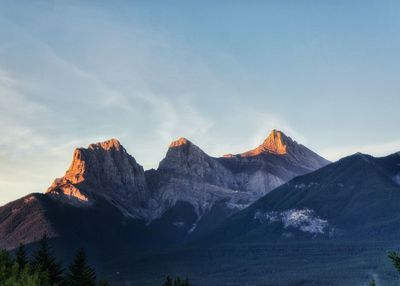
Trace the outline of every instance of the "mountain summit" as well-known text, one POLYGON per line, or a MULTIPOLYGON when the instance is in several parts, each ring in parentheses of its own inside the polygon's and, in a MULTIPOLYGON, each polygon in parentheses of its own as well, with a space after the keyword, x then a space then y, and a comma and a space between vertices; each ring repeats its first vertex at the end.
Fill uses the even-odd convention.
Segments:
MULTIPOLYGON (((151 182, 151 194, 158 194, 163 197, 164 202, 158 213, 174 213, 174 216, 170 215, 170 220, 166 223, 172 226, 180 225, 180 230, 184 232, 197 233, 216 226, 221 221, 232 214, 246 207, 275 188, 296 176, 304 174, 319 168, 328 164, 329 162, 304 146, 297 143, 280 131, 273 130, 264 143, 254 150, 243 154, 226 156, 219 158, 211 157, 197 146, 185 138, 181 138, 171 143, 165 157, 160 163, 158 169, 147 173, 146 181, 151 182)), ((175 229, 170 229, 170 233, 176 233, 175 229)))
POLYGON ((287 149, 293 145, 298 143, 293 141, 290 137, 288 137, 282 132, 274 129, 259 147, 249 151, 241 154, 242 157, 256 156, 263 153, 270 153, 274 154, 283 155, 287 153, 287 149))
POLYGON ((280 160, 289 161, 290 166, 297 166, 309 171, 315 170, 330 163, 330 162, 317 154, 303 145, 298 143, 281 131, 273 129, 263 143, 256 148, 246 152, 236 155, 229 154, 224 156, 226 158, 246 158, 256 160, 256 158, 263 158, 263 160, 272 161, 280 160))
MULTIPOLYGON (((274 277, 296 277, 296 281, 290 285, 306 284, 325 285, 332 284, 330 279, 319 284, 309 279, 309 264, 304 268, 304 261, 314 263, 318 280, 321 265, 329 260, 324 271, 332 272, 332 265, 337 266, 346 258, 360 255, 369 244, 372 248, 365 261, 380 261, 376 254, 382 243, 394 245, 400 236, 398 203, 400 199, 400 152, 380 159, 358 153, 331 164, 319 155, 277 130, 273 130, 260 146, 249 152, 218 158, 209 155, 187 139, 181 138, 172 142, 158 168, 145 171, 117 140, 113 139, 76 149, 70 166, 65 175, 54 182, 45 194, 32 194, 0 207, 0 248, 14 249, 19 242, 34 243, 45 233, 56 242, 56 247, 67 254, 77 247, 84 247, 94 254, 93 260, 113 275, 118 271, 130 279, 153 271, 155 277, 170 267, 176 259, 181 259, 178 264, 190 262, 194 269, 209 267, 206 272, 215 278, 215 265, 222 265, 224 273, 227 264, 243 268, 233 279, 239 279, 243 273, 254 273, 254 277, 266 271, 274 277), (178 254, 165 250, 171 247, 179 250, 178 254), (192 240, 191 249, 182 246, 192 240), (294 272, 303 275, 299 281, 294 272), (124 264, 129 266, 121 269, 124 264)), ((349 266, 354 267, 354 261, 350 259, 349 266)), ((355 285, 350 282, 337 285, 355 285)), ((363 276, 366 268, 362 262, 363 276)))
POLYGON ((118 140, 113 139, 89 145, 88 148, 77 148, 74 152, 72 163, 64 176, 55 180, 46 193, 70 203, 77 205, 82 203, 91 204, 99 197, 101 197, 111 201, 128 215, 136 216, 137 207, 148 200, 148 195, 146 192, 146 185, 143 167, 137 163, 135 159, 128 153, 118 140))
MULTIPOLYGON (((163 239, 163 243, 176 243, 200 235, 217 227, 224 219, 248 206, 275 188, 295 177, 325 166, 329 162, 307 148, 297 143, 280 131, 273 130, 266 140, 256 149, 239 155, 217 158, 208 155, 199 147, 185 138, 180 138, 170 144, 165 157, 160 163, 158 169, 145 171, 125 149, 118 140, 112 139, 90 145, 86 148, 77 148, 74 152, 72 163, 63 177, 56 179, 44 195, 35 194, 33 204, 28 204, 22 199, 0 210, 0 237, 5 237, 9 243, 6 248, 14 241, 18 242, 18 236, 21 232, 22 222, 28 223, 33 233, 38 234, 44 225, 57 226, 53 231, 47 230, 52 235, 69 235, 67 229, 74 229, 80 220, 64 222, 64 218, 71 217, 73 212, 77 218, 79 213, 92 214, 94 218, 85 220, 90 227, 102 228, 96 218, 102 216, 115 218, 111 225, 120 226, 120 218, 128 224, 132 222, 145 234, 148 229, 155 240, 163 239), (34 206, 37 210, 38 223, 30 221, 27 208, 34 206), (16 206, 22 211, 9 213, 16 206), (2 218, 7 217, 7 225, 2 223, 2 218), (8 229, 4 234, 1 229, 8 229)), ((121 226, 118 239, 129 241, 124 235, 126 228, 121 226)), ((90 236, 90 229, 83 228, 81 236, 90 236)), ((28 242, 37 240, 29 235, 23 239, 28 242)), ((133 229, 127 232, 135 235, 137 230, 133 229)))
POLYGON ((176 140, 172 141, 169 147, 170 148, 176 148, 187 145, 191 144, 191 142, 187 139, 183 137, 180 138, 176 140))
POLYGON ((268 239, 275 241, 295 241, 313 239, 343 239, 359 241, 368 240, 368 241, 395 240, 399 237, 399 228, 400 214, 398 210, 398 203, 400 199, 400 157, 396 153, 385 157, 377 158, 366 154, 356 153, 315 171, 295 178, 275 189, 243 211, 226 221, 213 235, 224 242, 237 239, 240 237, 241 241, 262 242, 268 239))

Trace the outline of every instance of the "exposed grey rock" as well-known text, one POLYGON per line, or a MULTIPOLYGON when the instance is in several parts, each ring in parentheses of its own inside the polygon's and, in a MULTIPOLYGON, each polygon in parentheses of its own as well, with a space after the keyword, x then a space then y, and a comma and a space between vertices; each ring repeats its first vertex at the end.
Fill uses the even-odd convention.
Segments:
MULTIPOLYGON (((155 201, 159 202, 158 207, 150 221, 161 216, 168 209, 174 206, 177 202, 182 201, 190 203, 193 207, 199 221, 215 207, 229 209, 224 215, 230 215, 249 205, 272 190, 296 176, 304 174, 324 166, 329 162, 307 148, 299 144, 279 131, 273 130, 263 144, 251 151, 237 155, 230 155, 219 158, 210 157, 198 147, 185 138, 181 138, 171 143, 166 156, 160 163, 159 167, 147 178, 158 182, 152 186, 152 193, 156 196, 155 201)), ((188 231, 193 232, 194 226, 188 226, 188 231)))
POLYGON ((96 196, 103 197, 107 199, 113 204, 120 208, 123 213, 129 216, 138 217, 144 212, 143 207, 150 199, 149 194, 146 189, 145 177, 143 167, 137 163, 133 157, 128 154, 123 146, 115 138, 101 143, 92 144, 87 148, 79 148, 75 150, 72 163, 64 177, 55 180, 51 186, 47 191, 48 194, 66 202, 77 205, 90 205, 94 203, 96 196))
MULTIPOLYGON (((113 139, 100 143, 92 144, 86 148, 79 148, 75 150, 71 166, 63 177, 56 179, 41 199, 51 206, 54 200, 59 204, 82 208, 93 208, 105 203, 117 208, 126 218, 138 219, 145 222, 156 233, 171 233, 172 241, 179 236, 195 235, 213 228, 227 217, 249 205, 272 190, 296 176, 304 174, 328 164, 326 160, 291 139, 279 131, 273 130, 263 144, 253 150, 237 155, 233 155, 217 158, 209 156, 198 147, 185 138, 181 138, 171 143, 165 158, 160 163, 158 169, 145 171, 117 140, 113 139)), ((43 225, 51 233, 50 223, 42 213, 38 203, 38 218, 45 222, 38 229, 43 230, 43 225)), ((10 231, 9 238, 20 231, 17 225, 16 228, 10 231)), ((26 224, 33 229, 35 224, 26 224)), ((20 201, 19 206, 26 207, 20 201)), ((18 220, 25 221, 21 216, 18 220)), ((3 211, 5 218, 7 211, 3 211)), ((28 212, 21 211, 24 215, 28 212)), ((5 225, 1 222, 0 227, 5 225)))

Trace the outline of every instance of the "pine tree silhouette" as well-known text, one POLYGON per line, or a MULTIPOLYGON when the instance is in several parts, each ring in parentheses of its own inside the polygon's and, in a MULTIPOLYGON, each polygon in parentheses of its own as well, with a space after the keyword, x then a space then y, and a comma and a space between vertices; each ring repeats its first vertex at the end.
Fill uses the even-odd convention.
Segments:
POLYGON ((73 262, 69 267, 69 271, 66 276, 67 286, 96 286, 96 275, 94 270, 88 265, 86 256, 83 247, 77 253, 73 262))
POLYGON ((187 276, 183 284, 185 286, 190 286, 191 285, 188 277, 187 276))
POLYGON ((25 267, 28 263, 28 261, 26 252, 25 247, 23 243, 20 243, 18 248, 16 252, 16 262, 18 265, 20 273, 25 267))
POLYGON ((32 264, 33 271, 39 271, 41 274, 43 279, 48 281, 50 285, 59 285, 62 281, 62 269, 60 263, 57 262, 48 243, 47 234, 44 234, 40 242, 38 251, 34 256, 32 264))
POLYGON ((395 267, 398 272, 400 272, 400 257, 398 253, 392 251, 388 253, 388 256, 392 262, 393 266, 395 267))
POLYGON ((174 279, 173 279, 169 276, 167 276, 165 281, 162 286, 190 286, 190 283, 188 277, 184 280, 179 277, 177 277, 174 279))
POLYGON ((175 280, 173 286, 184 286, 182 284, 183 282, 180 277, 179 277, 175 278, 175 280))
POLYGON ((170 276, 167 276, 165 281, 163 285, 164 286, 173 286, 173 281, 170 276))

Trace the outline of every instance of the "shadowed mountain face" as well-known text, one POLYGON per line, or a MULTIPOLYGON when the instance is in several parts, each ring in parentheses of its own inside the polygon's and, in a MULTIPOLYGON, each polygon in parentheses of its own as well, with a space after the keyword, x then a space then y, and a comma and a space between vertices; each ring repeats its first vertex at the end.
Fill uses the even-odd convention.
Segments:
POLYGON ((120 209, 125 216, 135 218, 145 216, 147 210, 145 206, 150 200, 150 195, 147 191, 144 170, 116 139, 112 139, 101 143, 92 144, 87 148, 79 148, 75 150, 72 162, 64 177, 55 180, 46 193, 56 199, 72 205, 83 207, 93 205, 96 201, 96 197, 100 197, 105 199, 120 209))
POLYGON ((10 203, 0 208, 0 249, 7 248, 11 248, 15 247, 17 243, 21 242, 26 244, 38 240, 44 233, 48 233, 50 236, 54 236, 55 232, 51 224, 46 215, 46 202, 51 199, 41 194, 32 194, 10 203))
MULTIPOLYGON (((400 197, 400 153, 378 159, 361 153, 350 156, 331 164, 310 150, 275 129, 259 147, 244 153, 216 158, 210 156, 188 140, 183 138, 173 142, 157 170, 144 170, 115 139, 76 150, 70 167, 64 177, 55 180, 45 194, 32 194, 0 207, 0 248, 14 248, 19 242, 30 243, 37 241, 44 232, 53 237, 56 249, 68 258, 73 249, 82 246, 86 248, 101 272, 111 278, 116 273, 124 273, 115 279, 134 281, 138 286, 159 282, 160 275, 192 273, 198 285, 209 285, 211 280, 217 284, 222 279, 232 285, 242 285, 255 278, 255 285, 265 285, 265 276, 277 285, 366 285, 365 269, 377 269, 377 260, 400 239, 400 213, 397 208, 400 197), (340 277, 331 269, 353 270, 340 277), (183 248, 173 251, 173 247, 189 241, 183 248), (344 267, 342 261, 350 261, 344 267)), ((388 282, 391 278, 386 264, 381 270, 388 282)))
POLYGON ((275 241, 286 242, 312 239, 317 240, 395 240, 400 238, 400 212, 398 207, 400 200, 400 154, 398 153, 382 158, 375 158, 371 156, 358 153, 340 160, 316 171, 296 178, 276 189, 259 200, 246 209, 230 218, 212 234, 208 237, 209 241, 217 241, 226 242, 230 241, 255 242, 275 241))
POLYGON ((165 227, 171 226, 171 233, 178 225, 181 230, 194 236, 206 232, 217 225, 230 215, 246 207, 273 189, 296 176, 304 174, 324 166, 329 162, 303 146, 297 143, 279 131, 273 130, 263 144, 251 151, 238 155, 227 155, 221 158, 210 157, 198 147, 186 139, 182 138, 172 143, 165 158, 161 161, 157 171, 146 173, 148 181, 155 183, 151 187, 151 192, 162 196, 162 200, 168 209, 173 208, 178 201, 187 203, 193 208, 194 216, 188 216, 187 212, 178 215, 179 209, 176 214, 165 227), (186 220, 185 217, 195 217, 195 220, 186 220))
POLYGON ((216 158, 209 156, 198 147, 184 137, 170 144, 166 157, 161 161, 158 169, 145 171, 118 141, 114 139, 75 150, 71 166, 63 177, 55 180, 45 195, 33 194, 0 208, 0 234, 2 238, 0 247, 14 247, 20 242, 35 242, 44 231, 51 236, 70 240, 73 235, 79 243, 79 237, 96 240, 99 232, 117 228, 113 240, 123 245, 126 240, 146 242, 149 246, 151 241, 156 245, 175 244, 213 229, 226 218, 249 205, 276 187, 296 176, 304 174, 326 165, 328 161, 296 142, 279 131, 273 130, 264 143, 254 150, 241 154, 216 158), (139 232, 145 238, 141 241, 130 237, 139 232), (80 229, 78 237, 74 229, 80 229), (80 227, 84 220, 86 227, 80 227))

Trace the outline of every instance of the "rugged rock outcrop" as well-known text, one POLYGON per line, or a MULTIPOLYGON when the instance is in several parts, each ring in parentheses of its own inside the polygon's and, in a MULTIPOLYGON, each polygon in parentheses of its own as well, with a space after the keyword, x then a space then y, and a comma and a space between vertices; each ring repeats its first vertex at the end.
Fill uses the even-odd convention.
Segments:
POLYGON ((120 209, 125 215, 135 217, 145 216, 146 209, 142 207, 151 199, 146 189, 146 185, 143 167, 137 163, 133 157, 131 157, 117 139, 113 139, 100 143, 92 144, 87 148, 79 148, 75 150, 72 163, 64 177, 56 179, 46 193, 69 203, 76 205, 91 205, 96 201, 96 197, 101 197, 105 198, 120 209))
MULTIPOLYGON (((103 210, 118 210, 123 218, 142 222, 154 236, 170 242, 178 242, 188 237, 197 235, 212 229, 232 214, 246 207, 276 187, 296 176, 312 171, 327 164, 327 161, 305 147, 297 143, 279 131, 273 130, 264 143, 254 150, 242 154, 219 158, 211 157, 187 139, 181 138, 171 143, 165 158, 161 161, 157 170, 144 170, 116 139, 90 145, 86 148, 79 148, 75 150, 72 163, 64 176, 55 180, 44 196, 34 195, 38 220, 44 221, 36 229, 47 229, 50 234, 58 235, 64 232, 58 228, 55 232, 51 226, 59 223, 67 212, 94 214, 98 217, 103 210), (43 208, 41 202, 45 202, 47 207, 43 208)), ((7 213, 16 211, 12 208, 1 208, 0 230, 6 226, 10 237, 22 231, 19 227, 29 220, 28 206, 19 200, 18 209, 20 222, 16 224, 7 219, 7 213)), ((93 214, 93 222, 89 225, 97 225, 93 214)), ((72 226, 74 221, 68 221, 67 225, 72 226)), ((26 224, 33 229, 36 224, 26 224)))
POLYGON ((293 140, 282 132, 277 130, 273 130, 261 145, 254 149, 237 155, 228 154, 219 160, 233 172, 239 185, 241 190, 249 193, 249 203, 253 202, 273 189, 293 178, 299 175, 305 174, 320 168, 330 163, 330 162, 309 149, 293 140))
POLYGON ((316 171, 296 178, 277 188, 238 214, 226 220, 208 239, 223 242, 235 241, 248 242, 279 241, 294 241, 316 239, 322 240, 369 241, 385 241, 397 240, 399 236, 400 214, 398 210, 398 203, 400 199, 400 185, 393 179, 400 174, 400 157, 397 153, 381 158, 376 158, 365 154, 357 153, 340 160, 316 171))
POLYGON ((171 143, 166 156, 161 162, 158 169, 148 176, 148 180, 154 180, 158 183, 153 186, 152 193, 158 196, 157 200, 162 203, 155 218, 159 218, 167 210, 174 207, 179 202, 184 202, 192 206, 194 215, 188 215, 187 209, 181 213, 177 210, 174 217, 169 215, 169 225, 183 229, 190 233, 203 229, 209 230, 211 226, 214 227, 230 215, 246 207, 273 189, 296 176, 304 174, 324 166, 329 162, 304 146, 299 144, 279 131, 273 130, 266 140, 258 148, 242 154, 216 158, 209 156, 198 147, 185 138, 181 138, 171 143))
MULTIPOLYGON (((168 221, 163 222, 174 228, 180 228, 181 232, 189 233, 193 232, 196 228, 203 216, 211 212, 212 208, 219 202, 223 202, 223 209, 229 205, 228 214, 243 208, 240 199, 245 199, 247 194, 238 192, 238 186, 234 174, 228 169, 217 159, 209 156, 198 147, 185 138, 182 138, 171 143, 166 156, 159 164, 159 168, 146 178, 150 181, 158 182, 152 186, 151 192, 155 195, 160 207, 154 215, 154 218, 163 220, 163 214, 172 208, 174 215, 168 214, 168 221), (184 209, 182 203, 187 206, 184 209)), ((222 215, 222 220, 227 215, 222 215)))
MULTIPOLYGON (((309 271, 304 271, 304 261, 313 262, 316 270, 313 277, 321 277, 320 266, 327 262, 324 270, 329 279, 319 284, 324 285, 331 283, 332 263, 339 266, 344 261, 351 261, 342 269, 347 269, 355 264, 360 265, 360 273, 365 280, 365 261, 380 261, 387 249, 394 249, 400 235, 400 214, 397 207, 400 196, 400 153, 378 158, 358 153, 331 164, 310 150, 281 133, 275 129, 259 147, 244 153, 217 158, 209 156, 198 147, 185 138, 174 141, 157 169, 145 171, 115 139, 77 149, 70 167, 63 178, 56 179, 46 194, 32 194, 0 207, 0 248, 15 248, 20 242, 29 243, 36 242, 45 232, 53 239, 52 243, 65 261, 69 261, 75 249, 82 246, 90 253, 91 259, 112 277, 119 272, 128 280, 140 279, 145 284, 155 277, 160 277, 160 273, 177 269, 202 269, 198 272, 199 281, 207 274, 218 282, 221 275, 215 275, 216 265, 223 265, 217 270, 232 276, 231 281, 239 285, 251 281, 243 273, 250 273, 252 278, 268 270, 268 277, 285 277, 283 284, 289 283, 286 277, 296 277, 292 284, 311 281, 309 271), (165 247, 193 238, 198 239, 192 248, 179 248, 178 252, 165 251, 165 247), (226 272, 226 265, 240 266, 241 271, 236 275, 226 272), (361 256, 369 246, 368 255, 361 256), (292 269, 287 272, 289 261, 292 269), (176 269, 171 265, 178 261, 176 269), (306 276, 299 281, 300 274, 306 276)), ((348 280, 343 285, 354 283, 353 271, 348 280)), ((387 281, 393 281, 393 275, 389 273, 387 281)))
POLYGON ((261 145, 254 149, 238 155, 236 156, 243 157, 251 157, 263 155, 273 154, 278 155, 285 156, 291 160, 294 164, 305 169, 309 169, 311 171, 319 168, 329 163, 330 162, 320 156, 303 145, 299 144, 291 138, 287 136, 282 132, 274 129, 261 145))

